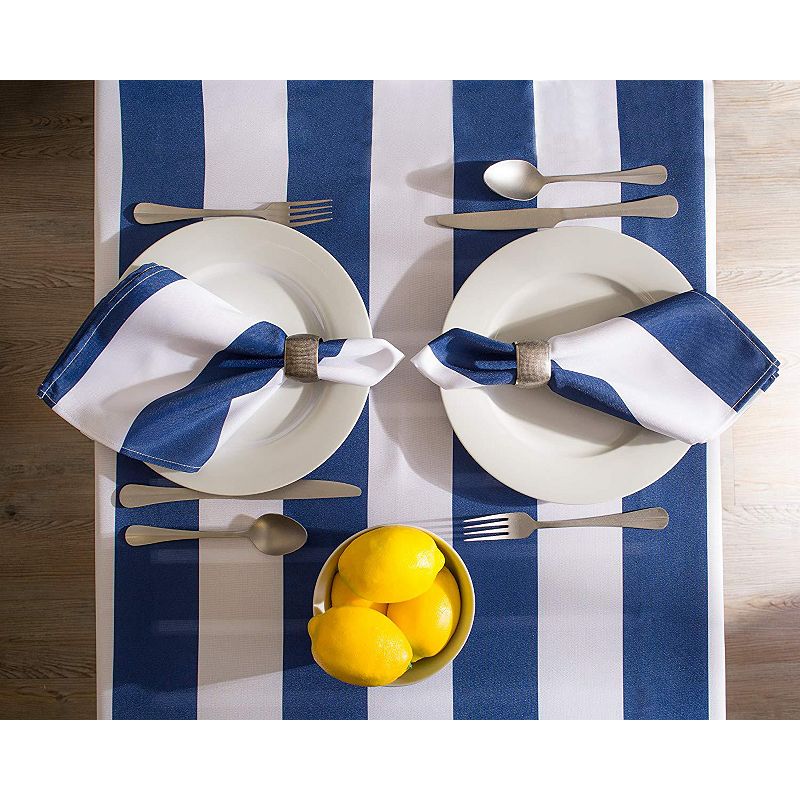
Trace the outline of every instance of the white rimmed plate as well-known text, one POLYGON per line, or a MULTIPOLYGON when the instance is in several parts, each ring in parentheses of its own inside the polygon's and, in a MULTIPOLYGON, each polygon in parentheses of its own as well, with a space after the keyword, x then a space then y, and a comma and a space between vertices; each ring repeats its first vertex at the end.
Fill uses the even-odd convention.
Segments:
MULTIPOLYGON (((591 504, 630 494, 654 482, 674 466, 687 451, 687 445, 558 396, 545 387, 531 390, 501 386, 479 389, 442 391, 443 403, 455 433, 471 456, 494 477, 519 492, 542 500, 570 504, 591 504)), ((443 330, 459 327, 508 342, 549 337, 578 330, 690 289, 688 281, 664 256, 638 240, 604 229, 574 226, 540 231, 517 239, 494 253, 476 269, 459 291, 446 318, 443 330)))
MULTIPOLYGON (((325 339, 357 337, 368 338, 372 335, 368 314, 356 286, 335 258, 310 238, 285 226, 261 220, 242 218, 219 218, 188 225, 164 237, 141 254, 127 271, 152 261, 170 267, 239 308, 282 327, 287 334, 314 333, 325 339)), ((190 474, 151 465, 155 471, 178 484, 204 492, 231 495, 246 495, 275 489, 302 478, 326 460, 343 443, 357 421, 368 396, 367 388, 321 382, 282 386, 265 400, 256 413, 221 445, 198 472, 190 474)))

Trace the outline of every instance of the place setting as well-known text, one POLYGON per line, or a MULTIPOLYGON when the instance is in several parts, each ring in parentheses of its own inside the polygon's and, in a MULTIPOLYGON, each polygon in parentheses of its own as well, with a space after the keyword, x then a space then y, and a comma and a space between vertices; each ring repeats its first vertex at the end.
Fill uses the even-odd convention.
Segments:
MULTIPOLYGON (((397 705, 445 701, 468 717, 486 714, 469 679, 487 658, 486 641, 505 648, 531 616, 510 601, 536 584, 501 587, 502 576, 533 570, 533 582, 547 574, 545 553, 563 538, 588 561, 598 547, 635 536, 641 552, 682 538, 688 519, 675 490, 652 490, 677 467, 688 481, 707 478, 685 471, 691 450, 716 441, 778 378, 779 362, 753 331, 689 273, 646 239, 666 235, 686 212, 673 172, 686 169, 655 152, 627 169, 597 157, 586 171, 557 173, 514 147, 486 143, 483 208, 430 196, 397 208, 400 228, 418 232, 421 256, 449 246, 454 262, 475 259, 463 282, 454 281, 450 306, 418 296, 425 315, 412 352, 401 352, 391 341, 397 330, 374 335, 373 294, 383 281, 390 286, 410 265, 415 238, 398 234, 385 267, 375 231, 382 210, 353 184, 322 181, 300 200, 259 198, 229 189, 230 208, 174 205, 156 191, 134 199, 131 224, 153 230, 152 244, 121 269, 118 283, 100 299, 41 385, 38 396, 58 415, 100 445, 150 470, 140 481, 116 479, 114 552, 120 564, 135 556, 140 577, 193 542, 216 540, 215 558, 249 543, 273 576, 282 572, 283 683, 276 704, 308 714, 319 701, 335 716, 336 685, 397 691, 397 705), (426 455, 424 437, 411 433, 418 424, 428 431, 432 460, 450 467, 437 486, 424 476, 406 477, 426 455), (242 508, 230 524, 209 528, 192 508, 242 508), (401 422, 397 439, 378 439, 387 402, 401 422), (368 468, 377 446, 396 467, 377 475, 368 468), (617 202, 581 202, 583 187, 597 186, 617 202), (370 270, 363 275, 343 256, 357 246, 370 270), (359 202, 371 215, 362 228, 352 213, 359 202), (414 367, 394 372, 404 358, 414 367)), ((520 686, 531 681, 531 659, 511 655, 520 686)), ((426 166, 408 161, 405 175, 426 166)))

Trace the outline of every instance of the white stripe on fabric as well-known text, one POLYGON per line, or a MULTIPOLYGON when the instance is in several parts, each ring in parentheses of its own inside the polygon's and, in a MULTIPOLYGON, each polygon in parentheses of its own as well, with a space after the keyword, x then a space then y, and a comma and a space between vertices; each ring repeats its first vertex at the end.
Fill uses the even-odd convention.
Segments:
MULTIPOLYGON (((247 541, 236 542, 205 540, 199 545, 199 610, 197 718, 280 718, 282 713, 283 655, 283 559, 264 556, 247 541)), ((203 87, 205 137, 205 206, 247 208, 286 198, 288 167, 287 98, 285 82, 205 81, 203 87)), ((200 500, 200 526, 228 529, 247 526, 252 518, 264 513, 282 513, 283 501, 200 500)))
MULTIPOLYGON (((714 719, 724 719, 726 715, 723 574, 723 558, 721 508, 720 441, 715 439, 707 444, 707 519, 708 598, 709 658, 709 718, 714 719)), ((704 81, 704 136, 705 182, 706 250, 706 290, 713 295, 716 291, 716 199, 714 105, 713 81, 704 81)))
POLYGON ((403 354, 389 342, 377 338, 367 339, 352 338, 345 341, 338 355, 322 358, 318 364, 318 378, 323 380, 370 387, 391 371, 403 358, 403 354))
MULTIPOLYGON (((540 718, 623 718, 622 641, 622 531, 619 527, 592 530, 566 529, 552 535, 545 531, 538 533, 538 689, 540 718)), ((538 168, 547 175, 620 170, 620 152, 615 81, 534 81, 534 103, 538 168)), ((619 202, 621 195, 618 183, 563 183, 545 186, 537 201, 540 207, 575 206, 619 202)), ((621 499, 586 507, 538 503, 538 519, 559 519, 621 512, 621 499)), ((564 223, 577 225, 586 224, 620 232, 621 220, 612 218, 564 223)))
POLYGON ((481 384, 451 368, 439 361, 431 347, 427 344, 420 352, 411 359, 411 363, 424 375, 437 385, 446 390, 480 388, 481 384))
POLYGON ((197 286, 186 280, 178 280, 164 287, 144 301, 129 317, 71 390, 54 406, 54 410, 89 437, 119 450, 132 424, 141 411, 153 401, 185 386, 199 374, 214 354, 226 346, 251 325, 252 321, 221 300, 205 292, 199 295, 197 286), (205 321, 201 329, 197 327, 196 320, 200 312, 205 321), (180 342, 180 347, 167 347, 166 342, 180 342))
POLYGON ((288 168, 287 90, 285 81, 203 81, 205 155, 205 203, 220 207, 253 208, 268 202, 285 200, 288 168))
POLYGON ((599 378, 610 384, 639 423, 647 428, 679 439, 689 444, 705 441, 710 431, 720 432, 734 421, 736 412, 664 347, 653 335, 631 319, 619 317, 576 332, 553 337, 550 341, 552 360, 564 369, 599 378))
MULTIPOLYGON (((623 587, 622 556, 622 528, 571 528, 538 531, 538 579, 539 583, 538 634, 538 656, 539 719, 623 719, 622 598, 623 587)), ((537 514, 538 520, 554 520, 621 512, 621 499, 593 505, 569 506, 539 501, 537 514)))
POLYGON ((96 303, 109 292, 118 281, 119 273, 120 206, 122 182, 122 144, 119 81, 96 81, 95 104, 97 110, 95 120, 95 278, 94 297, 96 303))
MULTIPOLYGON (((451 82, 378 81, 374 83, 370 233, 370 313, 375 335, 387 338, 408 354, 416 352, 420 342, 430 340, 441 332, 444 315, 451 302, 453 285, 452 232, 419 223, 423 217, 452 209, 453 166, 452 91, 451 82)), ((369 458, 368 525, 406 521, 431 529, 450 541, 452 514, 452 436, 437 389, 406 361, 373 390, 369 406, 369 458)), ((453 718, 452 664, 430 679, 402 689, 387 687, 368 689, 368 716, 374 719, 416 719, 453 718)))
MULTIPOLYGON (((617 112, 616 81, 535 81, 534 86, 534 104, 536 135, 537 167, 544 175, 577 174, 619 170, 621 165, 617 112)), ((620 202, 621 194, 620 183, 557 183, 544 186, 537 199, 538 207, 568 207, 620 202)), ((561 225, 586 225, 621 231, 620 218, 601 219, 567 221, 561 225)))
MULTIPOLYGON (((119 267, 119 212, 121 199, 122 157, 119 87, 117 81, 97 81, 95 92, 95 260, 94 264, 95 302, 106 295, 116 283, 119 267)), ((114 613, 115 496, 116 492, 116 455, 101 444, 95 444, 95 557, 97 713, 98 719, 112 719, 114 613)))
POLYGON ((112 719, 113 703, 114 602, 115 527, 116 475, 116 453, 105 446, 96 443, 94 448, 95 458, 95 583, 97 719, 112 719))
MULTIPOLYGON (((197 717, 201 719, 280 719, 282 714, 283 626, 283 559, 264 555, 246 539, 228 540, 204 540, 200 542, 197 717)), ((254 518, 266 513, 282 513, 282 501, 237 499, 199 500, 199 527, 204 530, 226 530, 247 529, 254 518)))

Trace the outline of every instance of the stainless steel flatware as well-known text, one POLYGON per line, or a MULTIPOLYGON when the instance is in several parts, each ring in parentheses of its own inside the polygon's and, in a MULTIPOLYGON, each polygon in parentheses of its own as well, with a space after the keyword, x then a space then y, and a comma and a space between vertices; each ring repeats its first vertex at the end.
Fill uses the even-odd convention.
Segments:
POLYGON ((594 527, 625 527, 649 530, 660 530, 665 528, 669 521, 669 515, 664 508, 657 507, 622 513, 577 519, 538 521, 523 512, 512 512, 504 514, 494 514, 464 520, 464 541, 468 542, 527 538, 535 530, 551 528, 594 527))
POLYGON ((267 555, 280 556, 296 551, 307 542, 307 531, 298 521, 281 514, 266 514, 256 518, 248 529, 237 531, 191 531, 134 525, 129 527, 125 534, 126 542, 132 546, 139 546, 166 542, 202 539, 217 539, 248 538, 256 548, 267 555))
POLYGON ((514 159, 497 162, 488 167, 484 173, 484 181, 488 187, 500 196, 510 199, 526 201, 534 198, 546 184, 561 182, 619 182, 648 185, 661 185, 667 180, 667 169, 662 165, 653 165, 627 170, 589 174, 575 175, 543 176, 534 165, 527 161, 514 159))
POLYGON ((678 202, 674 196, 667 195, 626 202, 573 208, 534 208, 441 215, 435 217, 437 223, 445 227, 460 229, 481 230, 512 230, 550 228, 562 222, 569 220, 611 217, 637 217, 672 218, 678 211, 678 202))
MULTIPOLYGON (((259 500, 282 499, 314 499, 356 497, 361 496, 361 489, 354 485, 335 481, 303 479, 277 489, 253 495, 244 496, 240 499, 259 500)), ((128 484, 120 489, 119 500, 121 505, 126 508, 137 508, 160 503, 202 499, 218 499, 224 496, 205 493, 181 487, 171 487, 128 484)))
POLYGON ((332 220, 332 201, 328 199, 318 200, 282 202, 272 202, 252 210, 232 210, 185 208, 144 202, 136 205, 133 210, 134 219, 140 224, 152 224, 193 219, 236 216, 258 218, 295 228, 332 220))

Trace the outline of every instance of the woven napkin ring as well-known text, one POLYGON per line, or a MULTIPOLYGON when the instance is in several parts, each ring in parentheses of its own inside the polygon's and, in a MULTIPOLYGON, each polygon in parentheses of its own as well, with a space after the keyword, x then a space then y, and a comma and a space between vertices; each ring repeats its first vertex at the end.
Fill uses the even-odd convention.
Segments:
POLYGON ((532 388, 546 385, 549 381, 551 374, 550 346, 548 341, 533 340, 535 341, 514 342, 516 351, 517 375, 515 385, 525 388, 532 388))
POLYGON ((292 378, 301 382, 314 382, 318 380, 317 366, 318 362, 318 349, 320 337, 309 334, 298 334, 286 337, 284 348, 284 369, 286 377, 292 378))

